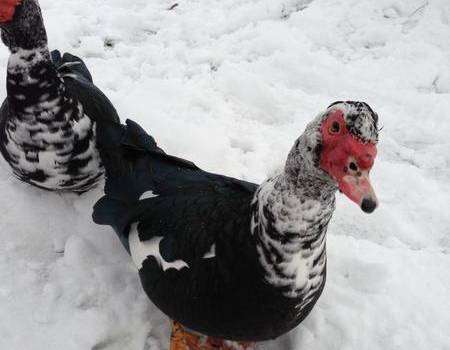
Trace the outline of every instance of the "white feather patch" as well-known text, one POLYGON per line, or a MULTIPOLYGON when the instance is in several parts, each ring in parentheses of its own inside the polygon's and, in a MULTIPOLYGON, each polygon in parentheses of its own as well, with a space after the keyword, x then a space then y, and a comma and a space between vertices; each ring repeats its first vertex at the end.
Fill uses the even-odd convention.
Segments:
POLYGON ((140 197, 139 200, 143 200, 145 199, 157 197, 158 195, 156 194, 152 191, 148 191, 144 192, 140 197))
POLYGON ((142 269, 143 263, 149 256, 153 256, 158 262, 163 270, 164 272, 168 269, 173 268, 177 270, 180 270, 186 267, 189 268, 189 265, 185 261, 181 260, 177 260, 173 262, 169 262, 165 261, 161 255, 159 247, 161 241, 164 237, 154 237, 147 241, 141 241, 137 230, 137 224, 133 224, 130 230, 129 238, 130 252, 133 260, 138 269, 142 269))
POLYGON ((208 259, 215 258, 216 254, 216 246, 217 245, 213 244, 210 249, 203 257, 203 259, 208 259))

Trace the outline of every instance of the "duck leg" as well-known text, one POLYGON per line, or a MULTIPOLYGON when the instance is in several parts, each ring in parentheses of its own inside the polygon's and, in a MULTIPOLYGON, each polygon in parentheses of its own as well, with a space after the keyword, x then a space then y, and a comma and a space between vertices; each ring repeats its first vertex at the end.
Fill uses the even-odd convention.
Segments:
POLYGON ((240 342, 230 341, 206 336, 187 330, 182 325, 175 321, 174 320, 171 337, 170 350, 252 350, 256 349, 255 343, 247 342, 240 342))

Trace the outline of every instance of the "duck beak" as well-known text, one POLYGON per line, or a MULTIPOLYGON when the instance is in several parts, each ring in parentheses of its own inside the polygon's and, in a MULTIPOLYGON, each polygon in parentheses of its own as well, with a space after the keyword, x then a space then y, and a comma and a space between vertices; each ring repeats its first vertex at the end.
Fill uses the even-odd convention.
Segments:
POLYGON ((369 178, 369 173, 374 163, 377 151, 376 145, 368 143, 362 143, 350 135, 341 137, 339 144, 327 147, 322 151, 321 166, 337 182, 339 190, 347 196, 351 200, 360 206, 363 211, 367 213, 372 213, 378 205, 378 201, 369 178))
POLYGON ((339 186, 339 190, 343 193, 350 199, 354 202, 358 204, 362 210, 366 213, 371 213, 377 208, 378 204, 378 200, 369 179, 369 171, 363 171, 358 174, 348 174, 343 176, 338 182, 339 186))

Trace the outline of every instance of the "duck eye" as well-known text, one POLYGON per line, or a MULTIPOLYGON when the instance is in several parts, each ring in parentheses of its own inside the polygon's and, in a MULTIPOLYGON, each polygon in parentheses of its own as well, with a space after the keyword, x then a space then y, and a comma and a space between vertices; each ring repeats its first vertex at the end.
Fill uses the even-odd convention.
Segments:
POLYGON ((330 131, 331 134, 336 134, 340 132, 340 124, 336 121, 334 121, 330 127, 329 131, 330 131))
POLYGON ((353 162, 352 161, 349 165, 349 168, 353 171, 357 171, 358 169, 357 165, 353 162))

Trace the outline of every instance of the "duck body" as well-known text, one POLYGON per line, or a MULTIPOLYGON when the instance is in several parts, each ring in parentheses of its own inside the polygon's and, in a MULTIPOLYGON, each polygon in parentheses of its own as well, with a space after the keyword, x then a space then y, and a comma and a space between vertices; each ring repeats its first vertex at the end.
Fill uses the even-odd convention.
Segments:
MULTIPOLYGON (((260 341, 275 338, 294 328, 306 317, 320 295, 325 282, 325 269, 314 293, 307 301, 304 294, 286 296, 282 287, 275 287, 265 279, 265 272, 260 263, 256 233, 251 233, 252 219, 258 203, 252 204, 258 186, 203 172, 204 181, 190 193, 191 184, 185 183, 177 189, 184 194, 172 198, 164 195, 143 200, 147 203, 138 204, 140 210, 145 208, 145 214, 139 215, 139 221, 131 225, 129 237, 130 251, 137 266, 144 290, 153 302, 166 314, 186 327, 202 334, 222 339, 242 341, 260 341), (148 255, 150 245, 154 246, 156 255, 148 255), (212 222, 207 224, 204 220, 205 216, 212 222)), ((183 171, 178 167, 178 175, 183 171)))
POLYGON ((49 190, 84 192, 97 184, 104 172, 96 144, 96 128, 100 122, 119 122, 119 118, 112 104, 100 90, 93 84, 92 77, 82 60, 77 57, 67 53, 62 56, 58 51, 49 52, 46 33, 38 3, 34 0, 25 0, 15 5, 13 18, 1 21, 2 39, 11 52, 7 70, 7 97, 0 110, 0 150, 3 156, 19 179, 35 186, 49 190))
POLYGON ((285 183, 284 175, 273 177, 260 186, 243 181, 203 171, 190 162, 165 154, 147 134, 135 123, 128 121, 126 126, 102 131, 99 142, 109 146, 100 149, 107 173, 105 196, 94 206, 94 222, 111 225, 132 257, 138 269, 143 288, 153 303, 172 319, 189 329, 212 337, 236 341, 261 341, 278 337, 296 327, 310 312, 323 290, 326 272, 325 233, 334 208, 335 185, 327 183, 325 192, 317 189, 315 183, 302 188, 304 198, 287 209, 283 204, 303 195, 285 183))

